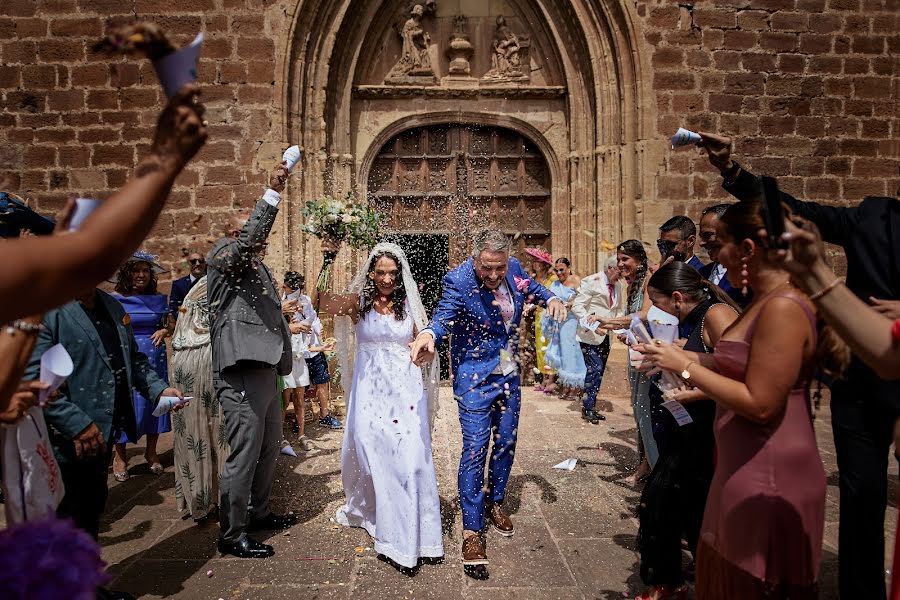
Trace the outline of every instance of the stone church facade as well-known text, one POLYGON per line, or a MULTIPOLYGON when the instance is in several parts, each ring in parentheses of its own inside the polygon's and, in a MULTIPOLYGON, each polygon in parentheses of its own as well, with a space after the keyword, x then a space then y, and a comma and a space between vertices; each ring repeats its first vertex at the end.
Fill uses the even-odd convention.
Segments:
POLYGON ((304 200, 351 191, 387 214, 387 232, 446 267, 464 260, 472 231, 494 225, 516 236, 518 248, 537 243, 571 259, 578 273, 591 273, 613 243, 635 236, 653 245, 658 225, 674 213, 698 217, 703 207, 725 199, 717 177, 698 150, 671 151, 666 141, 679 126, 734 135, 741 162, 757 172, 778 176, 785 189, 803 198, 853 204, 866 195, 897 195, 900 184, 900 3, 890 0, 421 0, 3 0, 0 18, 0 181, 44 211, 54 211, 68 194, 106 196, 122 184, 149 141, 156 113, 164 99, 148 62, 92 56, 90 46, 107 24, 136 17, 157 21, 180 45, 202 30, 206 37, 199 73, 210 126, 210 142, 179 179, 169 203, 146 246, 179 274, 186 249, 205 249, 220 234, 228 211, 251 205, 262 189, 265 169, 292 143, 304 149, 300 173, 293 177, 270 246, 275 273, 291 267, 313 276, 320 263, 317 241, 298 232, 304 200))

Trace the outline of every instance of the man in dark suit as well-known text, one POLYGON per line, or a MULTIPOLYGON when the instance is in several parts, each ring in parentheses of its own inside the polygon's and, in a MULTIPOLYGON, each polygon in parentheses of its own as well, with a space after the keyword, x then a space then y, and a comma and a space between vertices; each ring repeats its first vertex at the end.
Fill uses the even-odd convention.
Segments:
POLYGON ((179 310, 187 294, 198 280, 205 275, 207 266, 205 257, 198 252, 193 251, 186 257, 190 270, 189 274, 172 282, 169 300, 170 310, 173 317, 177 320, 179 314, 179 310))
POLYGON ((657 245, 660 252, 662 261, 671 256, 677 261, 684 261, 698 271, 703 265, 702 261, 694 255, 694 249, 696 238, 696 226, 692 220, 686 216, 678 215, 669 219, 660 227, 657 245))
MULTIPOLYGON (((111 441, 123 431, 133 436, 136 426, 132 402, 132 386, 148 398, 158 399, 161 395, 183 397, 181 391, 170 387, 157 375, 144 354, 139 352, 130 324, 130 319, 119 302, 103 291, 96 290, 45 314, 43 321, 44 328, 40 333, 24 378, 36 381, 40 376, 40 360, 45 351, 58 343, 64 346, 75 364, 72 374, 59 391, 59 397, 48 405, 45 412, 51 442, 65 488, 65 494, 57 510, 58 516, 73 519, 76 525, 97 539, 100 517, 104 511, 108 493, 107 474, 111 456, 111 441)), ((99 598, 131 598, 128 594, 99 590, 99 598)))
MULTIPOLYGON (((884 598, 886 594, 884 571, 884 523, 886 507, 888 458, 895 423, 900 415, 900 382, 881 379, 855 355, 843 378, 832 383, 831 405, 832 425, 840 480, 839 585, 841 598, 884 598)), ((824 241, 841 246, 847 258, 847 287, 862 300, 873 305, 873 309, 895 320, 900 316, 900 200, 888 197, 866 197, 859 205, 844 207, 799 200, 782 191, 781 200, 794 213, 816 224, 824 241)), ((759 197, 761 192, 760 180, 731 158, 733 141, 729 138, 701 132, 701 145, 708 153, 711 164, 721 171, 724 189, 743 202, 759 197)))
POLYGON ((705 265, 698 270, 701 276, 718 286, 741 307, 746 307, 752 299, 752 290, 748 290, 747 295, 743 294, 741 289, 733 287, 726 276, 727 269, 718 262, 718 254, 722 244, 717 237, 716 228, 720 218, 730 205, 726 204, 718 204, 704 209, 700 222, 700 246, 704 248, 711 259, 710 263, 705 265))
POLYGON ((270 187, 258 201, 251 215, 235 215, 226 236, 217 242, 208 257, 207 277, 214 388, 222 405, 231 453, 227 458, 220 482, 220 534, 218 545, 220 552, 244 558, 266 557, 274 554, 272 546, 260 543, 247 535, 247 530, 284 529, 296 523, 296 515, 274 515, 268 507, 282 435, 281 399, 277 389, 277 376, 290 374, 293 366, 290 335, 272 274, 262 261, 267 244, 266 240, 274 223, 288 171, 283 162, 271 173, 270 187))

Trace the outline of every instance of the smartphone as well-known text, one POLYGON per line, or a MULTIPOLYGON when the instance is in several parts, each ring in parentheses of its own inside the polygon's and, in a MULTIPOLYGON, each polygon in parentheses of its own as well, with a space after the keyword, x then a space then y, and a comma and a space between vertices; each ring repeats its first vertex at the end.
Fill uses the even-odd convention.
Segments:
POLYGON ((765 228, 768 234, 768 244, 770 248, 783 248, 787 245, 782 238, 784 231, 784 223, 785 215, 780 192, 777 185, 777 181, 771 177, 764 176, 761 178, 762 198, 762 212, 765 228))

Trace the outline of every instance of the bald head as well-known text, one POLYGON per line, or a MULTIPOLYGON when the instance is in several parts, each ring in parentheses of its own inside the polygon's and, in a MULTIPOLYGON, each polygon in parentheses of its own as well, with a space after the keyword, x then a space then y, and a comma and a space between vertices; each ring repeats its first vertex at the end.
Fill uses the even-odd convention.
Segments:
POLYGON ((227 223, 227 227, 225 233, 226 237, 232 237, 236 238, 240 236, 240 233, 246 224, 250 217, 250 212, 245 210, 241 210, 230 215, 227 223))

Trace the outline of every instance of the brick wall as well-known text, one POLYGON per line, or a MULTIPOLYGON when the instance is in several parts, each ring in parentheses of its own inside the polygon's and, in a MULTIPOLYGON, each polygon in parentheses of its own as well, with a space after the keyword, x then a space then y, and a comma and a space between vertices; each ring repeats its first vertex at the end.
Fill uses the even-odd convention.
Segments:
MULTIPOLYGON (((756 172, 779 177, 782 188, 798 197, 853 204, 867 195, 897 195, 900 184, 900 82, 897 76, 900 57, 900 2, 896 0, 717 0, 690 4, 643 2, 637 4, 652 61, 658 135, 665 136, 680 126, 725 133, 737 138, 736 151, 741 162, 756 172)), ((659 201, 673 204, 676 211, 697 217, 700 207, 725 196, 719 186, 721 180, 698 151, 669 152, 658 178, 659 201)))
MULTIPOLYGON (((142 156, 163 98, 151 65, 146 61, 92 56, 88 49, 108 22, 137 16, 158 21, 180 46, 202 29, 207 37, 199 70, 210 127, 210 142, 178 181, 167 207, 146 247, 177 267, 182 248, 204 247, 219 234, 227 211, 235 204, 245 205, 257 194, 264 179, 256 160, 261 145, 281 137, 273 128, 276 48, 284 48, 293 2, 271 0, 2 0, 0 14, 0 181, 4 189, 19 190, 41 211, 54 212, 68 194, 105 196, 123 183, 138 157, 142 156)), ((780 176, 784 188, 803 197, 854 203, 867 194, 896 195, 900 186, 900 80, 897 76, 900 53, 900 0, 716 0, 696 3, 637 2, 638 25, 650 63, 654 96, 648 108, 657 116, 657 137, 666 138, 680 126, 735 135, 740 159, 757 172, 780 176)), ((724 196, 705 159, 695 151, 668 152, 658 171, 657 211, 698 215, 699 209, 724 196)))

